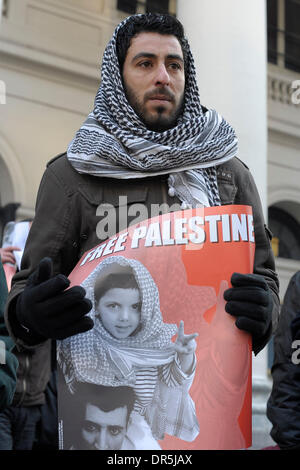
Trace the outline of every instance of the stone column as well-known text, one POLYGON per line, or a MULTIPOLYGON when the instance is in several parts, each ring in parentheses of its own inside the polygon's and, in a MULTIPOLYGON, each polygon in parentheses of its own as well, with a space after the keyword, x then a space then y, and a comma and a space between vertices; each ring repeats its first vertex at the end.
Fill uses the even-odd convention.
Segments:
MULTIPOLYGON (((6 104, 6 85, 4 81, 2 80, 0 75, 0 106, 6 104)), ((3 4, 3 0, 0 0, 0 29, 1 27, 2 14, 3 4)), ((1 159, 1 155, 0 157, 1 159)))
MULTIPOLYGON (((239 0, 177 0, 177 17, 183 24, 194 55, 201 101, 206 107, 214 108, 230 122, 236 130, 239 141, 239 156, 249 167, 254 177, 261 197, 264 212, 266 215, 267 199, 266 195, 267 185, 267 108, 266 15, 266 5, 264 0, 243 1, 239 0)), ((253 446, 258 449, 271 442, 269 435, 270 424, 265 416, 265 405, 270 392, 271 382, 267 375, 267 347, 253 359, 253 446)))

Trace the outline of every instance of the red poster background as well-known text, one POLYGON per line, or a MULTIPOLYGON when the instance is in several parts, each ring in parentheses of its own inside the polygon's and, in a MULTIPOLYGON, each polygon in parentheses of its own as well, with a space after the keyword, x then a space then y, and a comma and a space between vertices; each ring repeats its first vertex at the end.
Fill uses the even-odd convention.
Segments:
MULTIPOLYGON (((128 228, 128 236, 120 251, 87 261, 80 267, 87 254, 85 253, 69 277, 72 285, 81 284, 106 256, 122 256, 135 259, 143 263, 151 274, 159 290, 161 312, 165 323, 175 323, 179 325, 180 320, 184 320, 185 334, 198 332, 196 355, 197 359, 196 374, 190 390, 190 394, 195 404, 200 428, 199 436, 192 442, 187 442, 172 436, 167 436, 159 443, 162 449, 237 449, 251 446, 251 340, 249 335, 237 329, 234 324, 234 318, 227 314, 224 309, 223 291, 230 286, 230 279, 233 272, 252 273, 255 247, 254 241, 223 241, 222 222, 217 222, 218 234, 218 241, 210 241, 210 223, 205 223, 204 228, 206 235, 205 243, 199 244, 188 243, 163 246, 144 246, 145 239, 141 239, 138 248, 131 247, 133 233, 137 227, 148 226, 158 221, 162 227, 163 221, 170 220, 173 228, 175 219, 180 218, 188 219, 196 215, 204 217, 218 215, 244 214, 251 215, 253 210, 247 206, 225 206, 181 211, 167 214, 147 220, 128 228)), ((189 229, 183 236, 189 237, 189 229)))

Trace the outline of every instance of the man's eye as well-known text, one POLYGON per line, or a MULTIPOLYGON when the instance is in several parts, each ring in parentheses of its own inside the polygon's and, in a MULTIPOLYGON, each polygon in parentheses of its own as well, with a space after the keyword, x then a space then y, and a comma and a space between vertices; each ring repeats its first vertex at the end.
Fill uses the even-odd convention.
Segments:
POLYGON ((181 66, 179 63, 173 63, 169 64, 169 67, 175 70, 181 70, 182 67, 181 66))
POLYGON ((93 423, 89 422, 85 422, 84 425, 84 429, 89 432, 96 432, 97 430, 97 428, 93 423))
POLYGON ((152 65, 150 61, 145 61, 141 62, 137 65, 143 68, 147 68, 151 66, 152 65))
POLYGON ((123 428, 117 427, 111 427, 110 426, 109 431, 112 436, 116 436, 121 433, 122 429, 123 428))

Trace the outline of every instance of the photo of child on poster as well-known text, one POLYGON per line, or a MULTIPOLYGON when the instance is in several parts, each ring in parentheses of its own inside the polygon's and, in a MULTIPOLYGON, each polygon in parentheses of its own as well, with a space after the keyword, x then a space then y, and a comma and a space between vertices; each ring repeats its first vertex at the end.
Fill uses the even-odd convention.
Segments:
POLYGON ((185 211, 185 218, 180 217, 180 212, 159 216, 129 228, 83 255, 70 277, 71 284, 81 284, 93 306, 89 313, 95 326, 89 331, 58 342, 57 349, 59 379, 58 386, 59 436, 61 449, 125 450, 186 449, 236 449, 249 447, 251 443, 251 340, 248 334, 236 328, 233 317, 225 312, 224 291, 229 287, 232 272, 252 272, 254 245, 251 222, 251 209, 245 206, 203 209, 203 218, 194 215, 193 210, 185 211), (202 234, 195 221, 203 222, 202 234), (164 234, 163 243, 159 236, 159 230, 164 234), (232 221, 230 231, 224 230, 232 221), (170 229, 166 237, 166 226, 170 229))
POLYGON ((164 438, 165 432, 188 441, 193 441, 199 432, 194 403, 188 393, 194 377, 196 365, 196 333, 185 335, 183 321, 178 327, 174 324, 165 324, 160 309, 158 289, 148 270, 139 261, 118 256, 105 259, 81 285, 88 291, 92 293, 91 297, 94 307, 91 315, 94 321, 94 328, 88 332, 69 339, 59 349, 59 362, 65 370, 66 381, 71 391, 77 381, 117 387, 126 385, 134 388, 135 402, 126 436, 134 442, 133 435, 143 432, 147 443, 153 449, 161 449, 156 440, 164 438), (170 340, 175 336, 175 343, 170 340))

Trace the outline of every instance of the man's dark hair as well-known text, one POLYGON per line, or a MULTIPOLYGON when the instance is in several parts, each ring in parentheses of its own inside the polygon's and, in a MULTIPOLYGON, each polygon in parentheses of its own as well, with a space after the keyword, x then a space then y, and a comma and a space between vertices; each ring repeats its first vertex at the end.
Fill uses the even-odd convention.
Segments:
POLYGON ((77 417, 82 421, 85 413, 86 405, 89 404, 94 405, 106 413, 118 408, 127 407, 127 424, 135 402, 135 394, 132 387, 124 386, 115 387, 99 385, 91 383, 78 382, 75 387, 74 397, 76 404, 76 411, 77 417))
POLYGON ((131 289, 139 289, 137 282, 133 274, 129 273, 112 273, 103 278, 98 278, 95 283, 94 290, 95 301, 98 302, 105 293, 109 290, 114 288, 131 289))
POLYGON ((165 35, 174 35, 178 40, 181 46, 183 54, 185 69, 187 69, 187 41, 185 38, 183 25, 174 16, 167 14, 150 13, 146 14, 133 16, 122 26, 118 32, 116 44, 117 54, 121 72, 122 72, 125 59, 133 37, 142 32, 153 32, 165 35))

